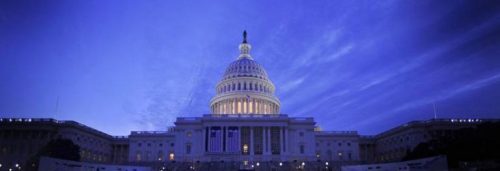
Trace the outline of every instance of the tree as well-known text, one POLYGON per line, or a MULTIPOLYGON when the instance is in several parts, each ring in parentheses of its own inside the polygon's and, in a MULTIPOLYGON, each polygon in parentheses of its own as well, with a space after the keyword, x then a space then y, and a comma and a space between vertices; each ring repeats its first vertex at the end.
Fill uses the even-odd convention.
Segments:
POLYGON ((67 139, 55 139, 50 141, 47 144, 39 150, 37 154, 32 157, 31 158, 26 164, 24 168, 27 168, 27 170, 37 170, 39 163, 40 157, 44 156, 49 157, 60 159, 75 161, 80 161, 80 147, 72 142, 71 140, 67 139))
POLYGON ((451 168, 459 168, 459 162, 484 162, 491 161, 496 162, 500 161, 500 139, 497 135, 500 130, 500 122, 488 122, 481 124, 474 128, 466 128, 453 131, 453 133, 418 145, 409 153, 405 156, 403 160, 409 160, 439 155, 446 155, 448 160, 448 166, 451 168))

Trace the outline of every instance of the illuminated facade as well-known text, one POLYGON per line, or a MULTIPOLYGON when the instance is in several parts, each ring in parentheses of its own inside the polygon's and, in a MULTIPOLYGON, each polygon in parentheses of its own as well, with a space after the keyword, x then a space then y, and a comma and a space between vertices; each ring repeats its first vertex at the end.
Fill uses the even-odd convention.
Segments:
POLYGON ((275 91, 275 87, 269 78, 264 68, 254 60, 250 54, 251 46, 247 41, 246 36, 246 32, 244 32, 244 40, 239 46, 240 54, 236 61, 232 62, 227 68, 222 78, 216 86, 216 96, 212 98, 210 105, 212 114, 279 114, 280 110, 280 103, 277 97, 274 95, 275 91))
POLYGON ((176 144, 180 145, 175 152, 178 160, 221 161, 277 161, 294 160, 309 161, 316 160, 315 153, 314 133, 315 123, 313 118, 294 118, 280 113, 280 102, 274 94, 275 88, 263 67, 254 60, 250 54, 251 46, 247 41, 245 31, 243 41, 239 46, 240 54, 236 60, 229 65, 216 87, 216 95, 212 99, 210 104, 212 113, 201 117, 178 118, 175 124, 175 129, 176 144))

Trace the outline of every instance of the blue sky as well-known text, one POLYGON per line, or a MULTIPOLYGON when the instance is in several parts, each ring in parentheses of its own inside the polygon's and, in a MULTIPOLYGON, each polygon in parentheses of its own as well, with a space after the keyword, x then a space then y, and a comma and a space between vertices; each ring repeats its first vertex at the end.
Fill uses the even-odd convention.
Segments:
POLYGON ((275 85, 282 104, 282 112, 295 117, 313 117, 324 130, 357 130, 363 134, 375 134, 406 122, 433 118, 433 103, 439 117, 500 118, 500 4, 496 1, 255 1, 114 1, 75 0, 71 1, 18 1, 0 0, 0 117, 48 117, 64 120, 74 120, 113 135, 126 135, 132 130, 163 130, 172 125, 177 116, 198 116, 209 112, 209 100, 215 93, 214 88, 228 64, 237 58, 242 31, 246 28, 252 48, 252 56, 265 67, 275 85))

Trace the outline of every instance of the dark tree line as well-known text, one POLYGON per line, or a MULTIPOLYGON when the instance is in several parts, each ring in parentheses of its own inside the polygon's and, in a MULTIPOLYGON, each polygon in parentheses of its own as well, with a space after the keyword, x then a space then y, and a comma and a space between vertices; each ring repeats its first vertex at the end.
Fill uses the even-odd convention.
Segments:
POLYGON ((46 145, 37 152, 37 154, 30 158, 30 159, 25 165, 26 170, 38 170, 39 162, 41 157, 43 156, 60 159, 75 161, 80 161, 80 147, 72 142, 71 140, 67 139, 56 139, 49 141, 46 145))
POLYGON ((441 137, 418 145, 410 152, 406 156, 403 160, 410 160, 434 156, 441 155, 446 155, 448 160, 448 166, 451 168, 458 168, 460 162, 476 163, 480 162, 495 163, 498 165, 500 162, 500 122, 486 122, 488 123, 483 123, 474 128, 466 128, 453 131, 453 133, 441 137))

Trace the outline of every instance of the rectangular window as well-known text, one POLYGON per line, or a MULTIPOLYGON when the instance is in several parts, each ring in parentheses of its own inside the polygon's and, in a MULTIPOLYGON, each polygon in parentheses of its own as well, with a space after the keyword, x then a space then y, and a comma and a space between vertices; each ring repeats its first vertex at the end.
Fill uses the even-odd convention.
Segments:
POLYGON ((138 152, 136 154, 136 161, 141 161, 141 154, 142 153, 138 152))
POLYGON ((280 154, 281 149, 280 142, 280 128, 278 127, 272 127, 270 128, 271 138, 270 136, 271 142, 271 152, 273 155, 277 155, 280 154))
POLYGON ((300 153, 303 154, 304 154, 305 149, 303 148, 305 148, 304 145, 300 145, 300 153))

